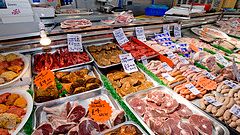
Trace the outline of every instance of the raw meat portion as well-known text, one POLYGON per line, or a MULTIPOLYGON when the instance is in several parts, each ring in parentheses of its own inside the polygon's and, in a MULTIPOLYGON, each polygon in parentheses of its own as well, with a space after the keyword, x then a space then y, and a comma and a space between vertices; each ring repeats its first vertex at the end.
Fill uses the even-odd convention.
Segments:
POLYGON ((68 29, 66 28, 70 29, 79 28, 88 27, 92 25, 91 21, 86 19, 82 19, 78 20, 66 20, 62 22, 61 23, 61 28, 64 29, 68 29))
POLYGON ((34 135, 52 135, 53 133, 53 128, 51 124, 47 122, 46 122, 42 124, 31 134, 34 135))
POLYGON ((179 104, 175 99, 171 99, 169 100, 165 100, 165 102, 161 105, 163 106, 161 106, 166 113, 170 113, 174 112, 177 108, 179 104))
POLYGON ((112 124, 113 126, 114 124, 114 126, 124 122, 125 120, 124 111, 122 110, 115 110, 112 114, 110 120, 112 124))
POLYGON ((147 94, 147 101, 150 101, 156 103, 157 105, 161 105, 164 101, 163 96, 164 98, 165 94, 161 92, 157 91, 153 91, 147 94))
POLYGON ((171 118, 169 119, 164 123, 167 124, 171 129, 171 131, 172 135, 178 135, 179 134, 181 130, 178 126, 178 124, 180 121, 176 119, 171 118))
POLYGON ((78 135, 79 130, 79 126, 78 125, 69 130, 68 134, 66 135, 78 135))
POLYGON ((212 129, 213 131, 212 123, 211 121, 204 117, 199 115, 194 115, 196 114, 192 115, 189 119, 189 122, 193 125, 196 130, 202 134, 208 135, 212 135, 212 129))
POLYGON ((74 122, 78 123, 82 117, 83 118, 85 116, 86 112, 85 108, 80 105, 77 106, 73 108, 72 109, 69 113, 67 117, 67 120, 70 122, 74 122))
POLYGON ((189 117, 193 114, 191 110, 185 105, 184 104, 180 104, 178 108, 177 107, 177 111, 178 115, 184 118, 188 118, 189 117))
POLYGON ((135 111, 141 115, 143 115, 145 111, 146 107, 146 106, 145 102, 141 99, 137 97, 133 98, 129 101, 129 104, 133 107, 135 111))
POLYGON ((69 130, 76 126, 76 123, 72 122, 68 122, 65 120, 56 120, 58 119, 54 120, 53 119, 52 124, 54 128, 54 134, 64 134, 68 133, 69 130))
POLYGON ((100 130, 100 128, 98 124, 92 120, 88 118, 84 118, 83 121, 82 119, 79 125, 79 135, 92 135, 97 134, 100 130))

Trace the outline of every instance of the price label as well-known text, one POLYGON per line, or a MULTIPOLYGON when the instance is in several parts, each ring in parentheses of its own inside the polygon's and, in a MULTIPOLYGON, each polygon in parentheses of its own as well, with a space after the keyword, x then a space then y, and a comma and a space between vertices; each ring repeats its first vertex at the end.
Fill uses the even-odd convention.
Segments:
POLYGON ((142 41, 146 41, 145 33, 144 32, 144 28, 142 27, 136 27, 135 30, 136 35, 138 39, 142 41))
POLYGON ((229 111, 236 116, 240 118, 240 106, 239 106, 235 104, 230 108, 230 110, 229 111))
POLYGON ((55 78, 53 72, 50 70, 44 70, 42 71, 35 77, 34 82, 36 86, 42 89, 46 89, 47 88, 55 83, 55 79, 53 78, 55 78))
POLYGON ((161 66, 167 71, 172 71, 173 70, 166 62, 162 62, 164 63, 161 63, 161 66))
POLYGON ((68 48, 69 52, 83 52, 82 41, 82 36, 79 34, 67 34, 67 36, 68 48))
POLYGON ((128 73, 130 73, 138 71, 137 67, 131 54, 129 53, 125 54, 120 54, 119 57, 120 59, 125 72, 128 73))
POLYGON ((109 103, 104 100, 100 99, 95 99, 93 102, 92 100, 90 104, 89 105, 89 109, 88 107, 89 114, 92 119, 94 119, 94 121, 103 123, 109 120, 112 114, 112 108, 109 104, 109 103))
POLYGON ((233 73, 236 77, 237 81, 240 82, 240 73, 236 64, 235 59, 234 57, 233 60, 233 66, 232 64, 233 73))
POLYGON ((213 98, 208 96, 206 97, 204 97, 204 101, 205 99, 208 103, 213 104, 213 105, 218 107, 223 105, 223 103, 219 102, 213 98))
POLYGON ((216 77, 209 72, 205 70, 204 69, 203 73, 205 76, 212 80, 216 79, 216 77))
POLYGON ((183 64, 189 64, 189 63, 184 57, 180 56, 179 59, 183 64))
POLYGON ((129 41, 126 36, 122 28, 120 28, 113 31, 114 36, 116 39, 119 45, 122 45, 128 42, 129 42, 129 41))
POLYGON ((171 82, 172 81, 174 81, 176 79, 167 73, 162 73, 161 75, 166 79, 171 82))
POLYGON ((226 67, 227 67, 231 64, 220 54, 215 54, 215 57, 217 61, 218 62, 226 67))
POLYGON ((148 63, 147 57, 145 55, 141 57, 141 62, 142 60, 143 65, 147 65, 148 63))
POLYGON ((181 38, 181 25, 179 24, 175 24, 174 27, 174 37, 177 38, 181 38))
POLYGON ((167 51, 169 52, 166 52, 167 56, 171 59, 177 58, 176 57, 176 55, 171 52, 167 51))
POLYGON ((224 83, 225 84, 234 89, 240 89, 240 86, 237 84, 228 80, 225 80, 224 83))
POLYGON ((169 25, 163 25, 163 33, 170 33, 170 29, 169 25))
POLYGON ((185 87, 191 91, 194 95, 197 95, 201 93, 194 85, 190 83, 191 84, 186 84, 185 87))
POLYGON ((201 72, 201 70, 195 66, 190 66, 190 69, 196 72, 201 72))

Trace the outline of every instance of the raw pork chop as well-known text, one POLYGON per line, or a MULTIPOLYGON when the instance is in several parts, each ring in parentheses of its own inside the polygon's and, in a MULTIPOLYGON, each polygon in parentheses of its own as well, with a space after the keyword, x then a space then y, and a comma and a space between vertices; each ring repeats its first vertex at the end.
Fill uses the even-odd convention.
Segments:
POLYGON ((212 122, 205 117, 204 116, 196 115, 192 115, 189 119, 189 121, 199 133, 206 135, 212 135, 212 122))
POLYGON ((46 122, 42 124, 31 134, 34 135, 52 135, 53 133, 53 128, 51 124, 47 122, 46 122))
POLYGON ((70 122, 75 122, 77 123, 81 120, 80 119, 84 117, 86 113, 85 110, 85 108, 80 105, 76 105, 78 106, 73 107, 69 113, 67 117, 67 120, 70 122))
POLYGON ((97 134, 100 130, 100 128, 98 124, 92 120, 88 118, 83 118, 80 123, 79 126, 79 135, 93 135, 97 134))
POLYGON ((75 125, 76 127, 76 123, 72 122, 68 122, 65 120, 54 119, 52 122, 52 124, 54 128, 54 133, 57 134, 63 134, 68 133, 68 131, 74 127, 75 125))

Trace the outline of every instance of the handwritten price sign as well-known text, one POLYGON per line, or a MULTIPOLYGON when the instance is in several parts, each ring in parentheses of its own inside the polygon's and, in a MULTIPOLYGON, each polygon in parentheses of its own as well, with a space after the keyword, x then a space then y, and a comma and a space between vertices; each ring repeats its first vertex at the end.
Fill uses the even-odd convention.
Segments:
POLYGON ((35 77, 34 82, 36 86, 40 88, 45 89, 52 85, 52 84, 56 82, 55 81, 54 77, 55 79, 53 72, 50 70, 45 70, 43 71, 42 71, 35 77))
POLYGON ((105 100, 99 99, 95 99, 95 100, 90 103, 92 104, 89 104, 89 106, 88 110, 91 118, 92 118, 96 121, 99 122, 103 122, 103 123, 109 120, 112 114, 112 108, 105 100))
POLYGON ((82 41, 82 36, 79 34, 67 34, 67 36, 68 48, 69 52, 83 52, 82 41))
POLYGON ((129 53, 125 54, 120 54, 119 57, 120 59, 125 72, 128 73, 130 73, 138 71, 137 67, 131 54, 129 53))
POLYGON ((11 13, 13 14, 11 15, 17 15, 21 13, 20 9, 15 9, 14 10, 13 9, 11 13))

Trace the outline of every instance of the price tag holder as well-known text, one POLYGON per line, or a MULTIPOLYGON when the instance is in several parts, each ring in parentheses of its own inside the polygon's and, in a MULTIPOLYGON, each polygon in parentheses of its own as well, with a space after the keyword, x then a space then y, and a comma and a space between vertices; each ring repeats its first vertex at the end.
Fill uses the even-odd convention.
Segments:
POLYGON ((203 100, 205 100, 209 103, 214 105, 214 106, 218 107, 223 105, 223 103, 219 102, 213 98, 208 96, 203 98, 205 99, 203 100))
POLYGON ((203 70, 201 70, 195 66, 190 66, 190 69, 193 71, 197 72, 201 72, 203 70))
POLYGON ((169 25, 163 25, 163 33, 170 33, 170 29, 169 25))
POLYGON ((240 82, 240 73, 236 64, 235 58, 233 58, 233 66, 232 64, 233 73, 236 77, 237 81, 240 82))
POLYGON ((204 69, 203 73, 205 76, 212 80, 216 79, 216 77, 209 72, 205 70, 204 69))
POLYGON ((131 54, 129 53, 125 54, 120 54, 119 57, 120 59, 125 72, 128 73, 130 73, 138 71, 138 69, 131 54))
POLYGON ((137 37, 137 39, 141 40, 142 41, 146 41, 145 33, 144 32, 144 28, 142 27, 135 27, 135 33, 137 37))
POLYGON ((236 116, 240 118, 240 106, 239 106, 235 104, 230 108, 230 110, 229 111, 236 116))
POLYGON ((47 88, 55 83, 55 78, 53 72, 50 70, 44 70, 42 71, 35 77, 34 82, 36 86, 40 88, 45 90, 47 88))
POLYGON ((129 41, 126 36, 122 28, 118 28, 120 29, 117 29, 113 31, 114 37, 115 37, 117 41, 120 46, 128 42, 129 42, 129 41))
POLYGON ((172 81, 174 81, 176 79, 167 73, 162 73, 161 75, 166 79, 171 82, 172 81))
POLYGON ((171 59, 177 58, 175 57, 177 56, 173 53, 168 51, 167 53, 166 51, 167 56, 171 59))
POLYGON ((227 67, 231 64, 220 54, 215 54, 215 57, 217 61, 218 62, 226 67, 227 67))
POLYGON ((189 83, 190 84, 186 84, 185 87, 191 91, 194 95, 197 95, 201 93, 193 84, 189 83))
POLYGON ((147 65, 148 63, 147 57, 145 55, 141 57, 141 62, 142 60, 143 65, 147 65))
POLYGON ((225 80, 224 83, 225 84, 232 88, 233 89, 240 89, 240 86, 237 84, 228 80, 225 80))
POLYGON ((183 64, 189 64, 189 63, 184 57, 180 56, 179 59, 183 64))
POLYGON ((94 119, 94 121, 103 123, 109 120, 111 116, 113 111, 112 112, 112 108, 109 104, 109 103, 104 100, 100 99, 95 99, 93 102, 92 100, 90 104, 89 105, 89 109, 88 107, 89 114, 92 119, 94 119))
POLYGON ((177 38, 181 38, 182 34, 181 36, 181 25, 179 24, 175 24, 174 27, 174 37, 177 38))
POLYGON ((172 71, 173 70, 166 62, 162 62, 164 63, 161 63, 161 66, 167 71, 172 71))
POLYGON ((68 48, 69 52, 83 52, 82 41, 82 36, 79 34, 67 34, 67 36, 68 48))

